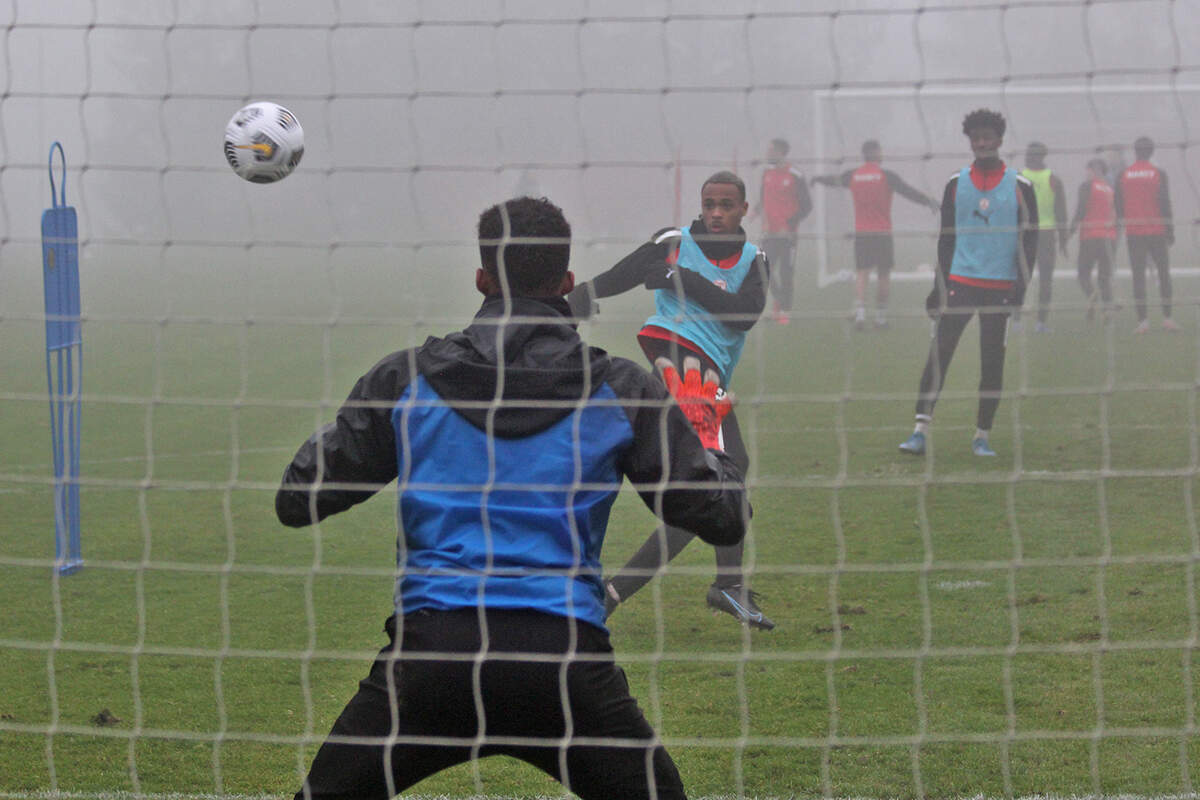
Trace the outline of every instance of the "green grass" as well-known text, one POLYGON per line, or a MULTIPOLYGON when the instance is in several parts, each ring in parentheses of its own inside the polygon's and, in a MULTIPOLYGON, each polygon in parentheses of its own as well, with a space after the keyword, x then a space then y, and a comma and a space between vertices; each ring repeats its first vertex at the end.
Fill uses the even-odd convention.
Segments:
MULTIPOLYGON (((1198 340, 1193 281, 1176 285, 1184 334, 1134 337, 1129 311, 1110 327, 1087 325, 1078 306, 1058 312, 1053 336, 1013 333, 991 462, 970 455, 979 360, 974 324, 960 345, 938 413, 930 458, 901 457, 929 328, 918 310, 925 285, 899 285, 891 330, 854 333, 839 312, 848 305, 847 287, 808 288, 792 325, 759 324, 737 377, 738 412, 752 451, 754 584, 778 630, 751 634, 703 607, 712 554, 698 542, 612 619, 613 640, 639 703, 669 745, 692 796, 948 797, 1191 792, 1200 780, 1195 600, 1198 340)), ((285 322, 296 288, 273 305, 269 291, 256 286, 254 322, 190 293, 174 302, 179 320, 138 319, 103 285, 87 286, 82 512, 86 569, 66 579, 52 577, 53 528, 41 326, 25 312, 36 295, 17 286, 0 321, 0 575, 6 598, 0 620, 0 794, 38 791, 289 794, 378 646, 390 605, 395 500, 385 495, 308 531, 285 530, 273 519, 273 487, 295 447, 332 412, 358 375, 384 354, 462 324, 474 308, 472 297, 410 297, 392 273, 379 273, 373 291, 341 298, 339 322, 316 296, 285 322)), ((421 795, 540 797, 561 794, 556 784, 523 764, 492 759, 448 771, 415 788, 421 795)), ((585 334, 617 354, 638 357, 632 335, 649 299, 637 293, 607 303, 585 334)), ((605 553, 609 567, 623 562, 654 525, 648 511, 627 491, 616 504, 605 553)), ((1076 287, 1060 281, 1058 298, 1074 303, 1076 287)))

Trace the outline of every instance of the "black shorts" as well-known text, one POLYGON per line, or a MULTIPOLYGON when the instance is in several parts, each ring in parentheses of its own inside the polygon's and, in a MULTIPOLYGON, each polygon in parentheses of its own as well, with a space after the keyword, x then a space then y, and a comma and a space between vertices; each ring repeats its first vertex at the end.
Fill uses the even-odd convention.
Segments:
POLYGON ((869 270, 873 268, 878 269, 881 273, 890 271, 894 265, 894 243, 892 234, 888 232, 860 232, 855 234, 854 241, 855 262, 857 270, 869 270))
POLYGON ((679 773, 630 693, 624 672, 615 665, 607 632, 589 624, 535 611, 486 611, 487 649, 482 657, 481 617, 475 608, 453 611, 417 611, 404 616, 398 648, 395 617, 388 619, 387 630, 392 644, 382 650, 315 757, 298 799, 386 800, 437 771, 495 753, 519 758, 553 776, 582 798, 684 798, 679 773))

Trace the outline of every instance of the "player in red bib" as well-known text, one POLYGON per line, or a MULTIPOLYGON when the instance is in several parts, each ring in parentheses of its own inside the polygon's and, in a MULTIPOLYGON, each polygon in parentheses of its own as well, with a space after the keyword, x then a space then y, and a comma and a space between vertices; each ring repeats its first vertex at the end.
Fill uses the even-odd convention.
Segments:
POLYGON ((1138 321, 1135 333, 1142 334, 1148 331, 1145 273, 1148 259, 1153 260, 1156 266, 1163 312, 1163 330, 1178 331, 1180 326, 1171 319, 1172 289, 1169 268, 1168 248, 1174 244, 1174 227, 1166 173, 1149 161, 1154 151, 1154 142, 1144 135, 1134 142, 1135 162, 1122 172, 1116 185, 1114 199, 1118 223, 1124 227, 1133 279, 1133 290, 1138 321))
POLYGON ((1067 239, 1079 232, 1079 247, 1077 265, 1079 284, 1089 302, 1087 317, 1089 322, 1094 318, 1097 301, 1097 292, 1092 280, 1092 271, 1096 268, 1100 299, 1106 321, 1114 309, 1112 290, 1112 257, 1117 237, 1114 190, 1107 180, 1107 165, 1103 159, 1095 158, 1087 163, 1087 179, 1079 186, 1076 210, 1071 221, 1067 239))
POLYGON ((865 325, 865 295, 872 268, 878 271, 875 327, 887 327, 887 306, 890 289, 890 272, 894 264, 894 250, 891 205, 894 192, 913 202, 928 206, 935 213, 940 212, 940 204, 934 199, 913 188, 895 173, 881 168, 882 152, 879 142, 870 139, 862 144, 863 166, 835 175, 814 176, 813 184, 850 189, 854 209, 856 278, 855 285, 855 327, 861 330, 865 325))
POLYGON ((804 175, 786 160, 790 147, 786 140, 779 138, 770 141, 767 153, 768 168, 763 172, 759 202, 754 215, 762 218, 761 246, 772 268, 770 276, 770 289, 773 296, 773 318, 782 324, 788 324, 794 297, 794 251, 799 223, 811 212, 812 204, 804 175))

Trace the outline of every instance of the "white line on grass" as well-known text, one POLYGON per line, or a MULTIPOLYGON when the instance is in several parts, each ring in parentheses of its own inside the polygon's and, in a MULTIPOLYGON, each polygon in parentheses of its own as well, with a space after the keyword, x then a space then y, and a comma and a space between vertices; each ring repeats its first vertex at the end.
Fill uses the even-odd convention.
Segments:
POLYGON ((960 580, 958 581, 941 581, 936 584, 936 588, 945 591, 955 591, 967 589, 984 588, 992 585, 989 581, 975 580, 960 580))

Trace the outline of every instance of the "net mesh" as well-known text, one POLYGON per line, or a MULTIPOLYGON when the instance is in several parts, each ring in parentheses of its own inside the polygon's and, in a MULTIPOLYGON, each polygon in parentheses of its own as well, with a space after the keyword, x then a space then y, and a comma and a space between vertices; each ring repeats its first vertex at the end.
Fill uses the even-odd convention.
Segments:
MULTIPOLYGON (((574 226, 573 270, 585 279, 607 268, 657 228, 690 221, 704 177, 730 167, 746 178, 754 206, 768 140, 783 136, 805 177, 856 167, 863 140, 880 139, 888 167, 934 198, 969 157, 960 120, 973 107, 992 106, 1009 119, 1003 156, 1016 166, 1029 140, 1045 141, 1071 210, 1088 159, 1128 164, 1134 137, 1152 136, 1175 203, 1174 312, 1185 333, 1135 338, 1124 251, 1117 256, 1119 313, 1103 326, 1075 285, 1074 248, 1058 259, 1049 337, 1014 331, 994 442, 1002 456, 983 466, 968 453, 978 362, 969 333, 942 396, 930 455, 899 457, 929 333, 922 307, 937 220, 918 205, 896 202, 897 277, 887 330, 858 332, 850 322, 850 197, 819 185, 796 247, 797 300, 788 326, 765 318, 752 330, 734 386, 752 461, 749 483, 756 514, 746 553, 753 585, 778 628, 769 635, 705 613, 712 552, 694 544, 612 618, 613 642, 644 710, 677 761, 693 796, 1192 795, 1198 756, 1193 655, 1200 630, 1195 599, 1198 347, 1193 277, 1200 195, 1194 164, 1200 14, 1189 0, 1031 0, 1016 2, 643 2, 138 2, 13 0, 0 9, 4 71, 0 133, 0 435, 0 573, 6 586, 0 647, 0 796, 291 793, 377 647, 394 577, 394 504, 383 497, 303 532, 283 531, 270 512, 279 474, 299 442, 331 418, 354 380, 384 354, 461 327, 474 311, 475 221, 482 208, 515 193, 550 196, 574 226), (56 576, 37 220, 46 201, 45 149, 56 139, 66 150, 67 201, 79 209, 83 325, 82 572, 56 576), (281 184, 254 187, 229 174, 219 136, 232 112, 253 100, 275 100, 296 113, 307 135, 304 163, 281 184)), ((533 771, 483 760, 417 788, 433 795, 542 796, 559 792, 533 771)), ((651 308, 646 293, 611 298, 582 330, 595 345, 640 360, 633 336, 651 308)), ((619 567, 655 524, 626 493, 615 506, 604 563, 619 567)), ((1152 269, 1148 300, 1155 315, 1161 287, 1152 269)))

